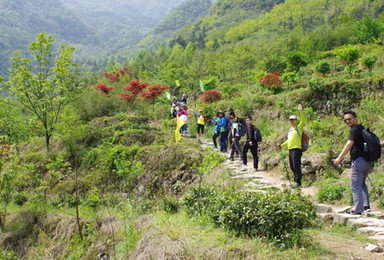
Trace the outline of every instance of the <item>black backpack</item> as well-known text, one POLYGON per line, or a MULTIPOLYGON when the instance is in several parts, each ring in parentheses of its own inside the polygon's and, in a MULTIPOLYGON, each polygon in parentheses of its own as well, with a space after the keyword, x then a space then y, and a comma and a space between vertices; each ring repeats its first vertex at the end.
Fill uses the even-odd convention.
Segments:
POLYGON ((370 162, 373 162, 378 160, 381 156, 382 151, 381 146, 381 144, 379 138, 372 132, 371 132, 369 128, 363 128, 362 133, 364 141, 364 146, 363 155, 364 159, 370 162))
POLYGON ((254 127, 254 137, 257 142, 261 142, 262 141, 262 137, 260 132, 258 128, 254 127))

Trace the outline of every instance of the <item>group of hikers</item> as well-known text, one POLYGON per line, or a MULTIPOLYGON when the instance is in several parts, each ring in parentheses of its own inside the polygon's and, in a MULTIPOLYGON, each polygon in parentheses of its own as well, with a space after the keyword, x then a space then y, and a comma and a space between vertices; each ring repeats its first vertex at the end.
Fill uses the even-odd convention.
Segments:
MULTIPOLYGON (((376 136, 371 132, 363 127, 358 121, 357 114, 351 110, 344 113, 343 121, 350 129, 348 141, 340 154, 334 161, 335 166, 340 165, 344 157, 350 152, 351 160, 351 187, 354 205, 354 209, 346 213, 354 215, 360 215, 371 210, 366 180, 373 167, 373 161, 378 159, 381 155, 381 149, 380 142, 376 136), (373 144, 380 145, 376 149, 372 149, 373 144), (370 158, 366 157, 369 151, 370 158), (373 140, 372 134, 377 139, 373 140)), ((262 141, 262 137, 258 128, 253 124, 251 115, 244 119, 237 117, 233 109, 229 109, 227 116, 224 110, 218 110, 216 120, 208 120, 204 115, 202 110, 196 111, 191 109, 197 120, 197 141, 201 135, 201 141, 204 142, 204 129, 206 122, 213 122, 215 130, 212 139, 214 144, 213 149, 220 148, 220 152, 227 153, 230 146, 231 150, 229 159, 234 160, 235 156, 239 158, 243 166, 247 166, 247 154, 250 149, 253 157, 253 169, 258 172, 258 165, 259 161, 258 152, 258 143, 262 141), (244 136, 245 140, 243 147, 240 146, 240 141, 244 136), (217 144, 217 138, 219 138, 219 147, 217 144)), ((290 128, 287 134, 287 140, 281 144, 277 144, 278 149, 288 148, 289 154, 289 162, 290 168, 294 175, 294 183, 290 184, 290 188, 294 189, 302 187, 302 179, 301 160, 303 153, 307 148, 302 148, 308 145, 308 139, 305 140, 306 134, 303 130, 306 120, 303 110, 303 106, 299 104, 298 109, 300 116, 300 122, 295 114, 288 117, 290 128)), ((171 116, 181 120, 185 122, 179 131, 183 135, 187 135, 187 95, 184 93, 181 99, 174 100, 171 112, 171 116)))

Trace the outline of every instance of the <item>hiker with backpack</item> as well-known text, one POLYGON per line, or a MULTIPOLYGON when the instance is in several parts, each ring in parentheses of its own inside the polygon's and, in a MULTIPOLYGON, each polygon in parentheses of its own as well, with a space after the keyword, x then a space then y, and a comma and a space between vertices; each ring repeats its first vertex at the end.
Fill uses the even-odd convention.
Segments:
POLYGON ((220 109, 218 112, 219 121, 218 122, 218 128, 220 132, 219 145, 220 143, 220 151, 224 153, 227 152, 228 137, 229 129, 229 121, 225 116, 224 110, 220 109))
POLYGON ((291 128, 288 133, 288 137, 287 141, 282 144, 278 144, 278 148, 281 149, 284 147, 288 147, 289 153, 289 161, 290 167, 294 174, 294 183, 290 184, 290 188, 294 189, 298 187, 301 187, 302 183, 301 159, 303 152, 302 148, 303 148, 302 144, 303 130, 305 122, 305 118, 302 105, 301 104, 297 107, 300 114, 300 123, 298 123, 297 115, 290 115, 289 119, 291 126, 291 128))
POLYGON ((230 158, 232 160, 234 160, 234 155, 236 150, 236 152, 238 157, 240 156, 241 152, 240 142, 241 136, 240 134, 239 123, 235 122, 235 118, 231 115, 229 118, 231 123, 230 138, 232 140, 231 147, 232 148, 230 158))
POLYGON ((366 183, 366 180, 373 167, 373 162, 381 156, 381 147, 379 139, 371 132, 363 127, 358 121, 357 115, 354 111, 350 110, 345 112, 343 121, 350 128, 349 135, 349 139, 338 157, 334 161, 334 165, 336 166, 340 165, 343 159, 348 152, 350 152, 351 160, 351 187, 354 206, 354 210, 346 212, 353 215, 362 215, 363 212, 368 212, 371 210, 369 200, 369 195, 366 183))
POLYGON ((181 114, 180 119, 183 124, 181 128, 180 129, 181 136, 187 136, 187 130, 188 124, 187 126, 188 120, 187 116, 184 110, 183 112, 182 110, 181 114))
POLYGON ((243 165, 246 166, 247 164, 247 153, 250 149, 253 157, 253 166, 255 171, 258 171, 258 162, 259 160, 257 152, 258 152, 258 142, 262 142, 262 138, 260 132, 252 123, 252 117, 250 116, 246 118, 247 127, 247 131, 246 133, 247 139, 245 143, 243 148, 242 157, 243 165))
POLYGON ((190 110, 193 112, 197 119, 197 141, 199 141, 199 134, 201 133, 202 140, 204 143, 204 133, 205 123, 207 120, 205 116, 204 117, 203 112, 201 109, 198 113, 192 109, 190 110))
POLYGON ((220 118, 216 118, 218 119, 214 120, 214 125, 215 131, 212 137, 212 142, 213 140, 214 146, 213 145, 212 149, 217 149, 218 145, 217 144, 217 139, 220 135, 220 129, 219 125, 220 121, 220 118))

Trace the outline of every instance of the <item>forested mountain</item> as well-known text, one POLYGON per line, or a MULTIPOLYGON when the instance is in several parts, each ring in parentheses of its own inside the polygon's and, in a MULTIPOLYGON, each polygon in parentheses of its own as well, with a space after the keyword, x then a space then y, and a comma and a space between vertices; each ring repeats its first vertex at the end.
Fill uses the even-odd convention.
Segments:
POLYGON ((63 4, 75 12, 80 19, 94 30, 98 38, 103 42, 105 49, 111 52, 124 47, 138 43, 145 35, 148 32, 164 18, 172 8, 185 0, 151 0, 147 1, 133 0, 125 0, 121 1, 111 0, 60 0, 63 4))
POLYGON ((19 0, 0 0, 0 73, 4 74, 9 64, 9 58, 15 49, 25 49, 32 40, 36 38, 37 34, 42 31, 52 34, 59 41, 68 42, 76 44, 100 44, 100 42, 89 27, 84 24, 69 10, 64 7, 59 0, 31 0, 27 1, 19 0))
POLYGON ((25 50, 29 42, 36 38, 37 34, 42 31, 53 35, 57 42, 63 42, 68 43, 76 47, 76 59, 82 63, 87 63, 96 66, 105 66, 105 64, 96 62, 104 58, 108 53, 112 53, 123 47, 136 44, 157 24, 164 18, 173 7, 179 4, 185 0, 168 0, 132 1, 128 0, 122 1, 111 0, 107 1, 75 0, 32 0, 28 1, 14 0, 7 1, 0 0, 0 74, 6 74, 9 66, 9 58, 16 49, 25 50))
POLYGON ((177 31, 169 41, 167 47, 152 53, 139 56, 134 67, 140 67, 144 75, 155 75, 167 84, 172 84, 172 78, 182 79, 185 86, 194 87, 199 78, 208 78, 215 77, 221 86, 255 82, 258 76, 266 72, 290 72, 287 61, 292 52, 302 52, 307 58, 308 62, 312 62, 320 57, 323 52, 345 44, 363 43, 377 41, 382 42, 382 27, 381 20, 384 4, 380 1, 346 0, 342 1, 330 0, 285 0, 264 1, 248 0, 241 1, 233 0, 219 0, 211 8, 209 14, 193 23, 177 31))
POLYGON ((148 50, 153 50, 157 48, 160 44, 165 44, 168 39, 172 37, 173 33, 179 29, 187 25, 193 23, 197 19, 207 14, 212 4, 212 0, 188 0, 172 10, 169 15, 166 16, 163 21, 152 30, 136 47, 142 48, 148 50))

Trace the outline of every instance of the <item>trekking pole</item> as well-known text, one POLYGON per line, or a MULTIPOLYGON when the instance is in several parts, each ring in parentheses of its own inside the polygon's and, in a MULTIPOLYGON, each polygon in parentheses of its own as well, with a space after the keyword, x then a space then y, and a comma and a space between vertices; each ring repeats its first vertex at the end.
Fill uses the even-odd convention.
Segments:
POLYGON ((373 188, 376 195, 382 206, 384 206, 384 205, 383 201, 382 201, 380 196, 377 191, 369 175, 367 176, 371 184, 372 188, 373 188))
POLYGON ((286 177, 291 184, 291 180, 288 172, 288 167, 286 162, 284 158, 283 152, 284 151, 280 150, 280 159, 283 163, 283 170, 285 173, 286 177))

